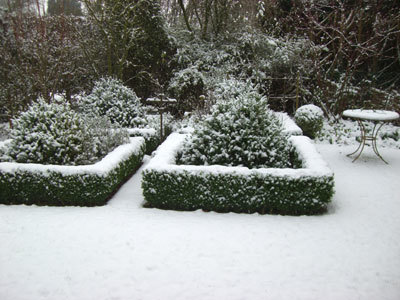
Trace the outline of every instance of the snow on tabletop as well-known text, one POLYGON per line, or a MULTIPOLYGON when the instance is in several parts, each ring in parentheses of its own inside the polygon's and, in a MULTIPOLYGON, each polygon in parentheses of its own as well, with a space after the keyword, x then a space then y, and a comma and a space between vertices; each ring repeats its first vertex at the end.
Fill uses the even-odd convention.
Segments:
POLYGON ((49 165, 26 163, 4 162, 0 162, 0 172, 13 173, 19 171, 28 171, 34 173, 42 173, 42 175, 47 175, 51 172, 58 172, 64 175, 89 174, 96 174, 100 176, 105 176, 121 162, 125 160, 133 154, 137 153, 145 141, 143 137, 130 137, 130 143, 119 146, 107 155, 100 161, 91 165, 70 166, 54 165, 49 165))
POLYGON ((173 133, 168 137, 164 143, 160 145, 154 156, 144 170, 150 170, 165 171, 169 172, 173 171, 177 172, 186 171, 198 174, 210 173, 215 174, 238 174, 246 176, 258 173, 259 174, 277 176, 289 176, 292 178, 299 178, 305 176, 332 176, 333 174, 327 164, 323 160, 316 150, 310 139, 303 136, 292 136, 290 139, 298 150, 300 157, 304 163, 305 168, 296 169, 286 168, 266 168, 250 169, 246 167, 235 167, 216 165, 207 166, 185 165, 176 165, 175 160, 176 155, 184 141, 189 135, 185 134, 173 133))
POLYGON ((369 110, 357 109, 354 109, 350 110, 346 110, 343 112, 343 116, 352 118, 369 120, 374 121, 388 121, 395 120, 399 118, 399 114, 398 113, 393 111, 379 110, 369 110))

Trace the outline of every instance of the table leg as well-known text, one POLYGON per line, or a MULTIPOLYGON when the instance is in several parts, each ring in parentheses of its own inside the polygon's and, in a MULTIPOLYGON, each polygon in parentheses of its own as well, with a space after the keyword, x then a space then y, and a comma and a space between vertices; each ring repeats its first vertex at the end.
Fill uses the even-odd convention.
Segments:
POLYGON ((359 123, 360 133, 360 143, 357 149, 353 152, 347 155, 347 156, 351 156, 359 152, 352 162, 356 161, 361 155, 364 149, 367 140, 371 140, 374 153, 384 162, 388 164, 379 153, 377 145, 377 140, 378 134, 384 123, 381 123, 377 128, 377 123, 375 123, 371 135, 367 135, 365 126, 364 125, 361 120, 357 119, 358 125, 359 123))
POLYGON ((379 153, 377 145, 377 140, 378 134, 384 123, 381 123, 379 127, 375 131, 377 123, 375 125, 373 129, 372 138, 372 146, 373 150, 378 157, 387 164, 388 164, 388 162, 384 160, 380 153, 379 153))
POLYGON ((356 161, 360 156, 365 146, 366 136, 366 132, 365 127, 361 120, 357 119, 358 124, 360 129, 360 143, 357 149, 353 152, 347 155, 347 156, 351 156, 355 154, 359 151, 358 155, 354 158, 352 162, 356 161))

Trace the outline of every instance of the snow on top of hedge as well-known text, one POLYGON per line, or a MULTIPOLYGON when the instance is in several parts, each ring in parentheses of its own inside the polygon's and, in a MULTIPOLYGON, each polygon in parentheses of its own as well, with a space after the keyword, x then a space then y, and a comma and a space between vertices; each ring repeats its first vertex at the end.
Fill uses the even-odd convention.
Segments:
POLYGON ((295 147, 300 159, 303 163, 303 168, 307 169, 319 174, 329 173, 329 174, 333 175, 331 170, 327 163, 326 163, 318 152, 316 148, 308 137, 304 136, 294 136, 289 139, 295 147))
POLYGON ((130 135, 139 134, 140 134, 147 137, 149 136, 153 136, 157 134, 157 130, 153 128, 128 128, 127 130, 130 135))
POLYGON ((284 130, 283 132, 288 134, 291 135, 302 135, 303 133, 299 126, 291 119, 287 113, 281 112, 274 112, 277 117, 281 120, 283 124, 284 130))
POLYGON ((118 166, 120 162, 129 158, 132 154, 139 153, 140 150, 145 141, 143 137, 131 137, 129 143, 117 147, 100 161, 94 164, 88 165, 69 166, 55 165, 48 165, 28 163, 0 162, 0 172, 13 173, 19 171, 26 171, 34 173, 42 173, 42 175, 49 175, 51 171, 61 173, 64 175, 89 174, 96 174, 100 176, 105 176, 112 170, 118 166))
POLYGON ((296 148, 300 158, 303 162, 303 168, 298 169, 284 168, 266 168, 250 169, 246 167, 230 167, 218 165, 203 166, 185 165, 176 165, 175 161, 177 153, 188 134, 172 133, 159 147, 154 156, 144 170, 169 171, 173 171, 180 172, 185 171, 197 173, 234 174, 249 176, 256 173, 267 175, 297 178, 305 176, 333 176, 333 173, 327 164, 318 153, 314 146, 309 138, 302 136, 292 136, 289 139, 296 148))

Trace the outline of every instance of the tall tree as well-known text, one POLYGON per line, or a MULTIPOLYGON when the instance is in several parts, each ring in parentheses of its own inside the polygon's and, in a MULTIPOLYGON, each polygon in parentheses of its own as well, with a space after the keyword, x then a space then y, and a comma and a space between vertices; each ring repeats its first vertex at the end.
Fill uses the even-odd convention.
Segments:
POLYGON ((20 111, 25 109, 30 102, 36 100, 39 95, 50 101, 55 93, 64 93, 68 100, 74 94, 91 88, 92 80, 99 75, 97 71, 99 64, 93 62, 100 52, 92 54, 98 42, 92 35, 94 30, 89 27, 84 19, 70 16, 44 16, 40 17, 34 14, 24 14, 22 18, 17 14, 8 14, 0 25, 0 106, 9 116, 13 117, 20 111), (96 45, 92 47, 89 43, 85 43, 83 48, 81 43, 86 39, 94 40, 96 45))
POLYGON ((192 32, 197 31, 203 39, 209 38, 210 34, 217 35, 243 27, 243 25, 252 24, 256 21, 257 1, 251 0, 162 0, 163 9, 168 15, 169 21, 175 23, 179 18, 183 19, 185 25, 188 30, 192 32))
POLYGON ((103 42, 107 55, 106 59, 107 63, 108 75, 116 77, 122 80, 128 85, 133 88, 137 94, 143 97, 149 96, 155 84, 165 82, 166 66, 168 59, 173 53, 174 49, 168 36, 162 16, 158 0, 95 0, 97 1, 84 0, 89 16, 100 29, 103 37, 103 42))

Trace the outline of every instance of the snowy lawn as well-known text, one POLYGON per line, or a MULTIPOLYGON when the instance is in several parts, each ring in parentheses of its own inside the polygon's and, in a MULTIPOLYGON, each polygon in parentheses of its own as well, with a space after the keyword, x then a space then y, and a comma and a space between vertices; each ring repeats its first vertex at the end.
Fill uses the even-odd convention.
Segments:
POLYGON ((368 148, 354 164, 345 154, 353 151, 355 146, 317 145, 318 149, 334 171, 336 193, 327 215, 295 217, 272 215, 220 214, 216 213, 167 211, 141 208, 143 199, 140 186, 140 171, 133 176, 106 206, 92 208, 70 207, 0 206, 0 300, 69 299, 299 299, 394 299, 400 298, 400 149, 379 149, 390 165, 385 164, 368 148))

